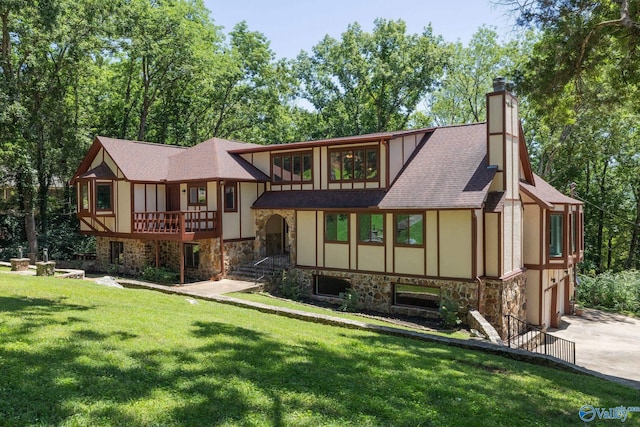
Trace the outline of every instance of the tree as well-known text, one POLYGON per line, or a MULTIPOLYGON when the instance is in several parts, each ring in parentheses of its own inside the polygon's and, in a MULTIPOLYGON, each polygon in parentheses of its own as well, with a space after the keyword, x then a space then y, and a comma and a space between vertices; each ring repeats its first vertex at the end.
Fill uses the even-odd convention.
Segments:
POLYGON ((433 35, 430 27, 425 28, 422 34, 407 35, 405 22, 377 19, 372 33, 365 33, 357 23, 350 25, 339 41, 328 36, 312 49, 312 56, 303 51, 296 60, 296 73, 303 85, 300 95, 311 103, 315 109, 318 119, 317 130, 313 136, 317 138, 352 135, 405 128, 411 115, 425 95, 435 88, 446 64, 447 53, 441 38, 433 35))
POLYGON ((445 125, 480 122, 486 120, 486 93, 492 91, 492 79, 498 77, 512 77, 517 59, 522 57, 523 53, 519 51, 518 43, 514 41, 503 45, 499 43, 497 33, 493 29, 486 27, 480 27, 472 37, 466 48, 460 42, 453 44, 451 59, 441 85, 430 98, 430 115, 431 125, 445 125))

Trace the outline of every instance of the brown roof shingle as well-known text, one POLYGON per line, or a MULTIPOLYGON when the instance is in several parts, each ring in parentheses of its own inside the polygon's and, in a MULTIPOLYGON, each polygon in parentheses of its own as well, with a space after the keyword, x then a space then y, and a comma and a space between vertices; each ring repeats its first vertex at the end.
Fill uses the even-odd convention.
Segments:
POLYGON ((384 196, 385 190, 301 190, 299 191, 272 191, 266 192, 253 204, 253 208, 276 209, 363 209, 377 206, 384 196))
POLYGON ((414 156, 405 166, 379 205, 380 208, 479 208, 483 206, 491 182, 497 170, 487 165, 486 152, 486 127, 484 123, 476 124, 436 128, 422 145, 416 149, 414 156))
POLYGON ((255 144, 245 143, 214 138, 199 144, 171 157, 169 167, 168 181, 181 181, 215 179, 225 179, 245 181, 266 181, 270 178, 238 155, 229 153, 229 150, 258 146, 255 144))
POLYGON ((534 176, 535 186, 524 182, 520 182, 520 188, 526 193, 535 199, 536 199, 549 205, 558 204, 583 204, 583 202, 565 195, 552 186, 539 176, 533 173, 534 176))

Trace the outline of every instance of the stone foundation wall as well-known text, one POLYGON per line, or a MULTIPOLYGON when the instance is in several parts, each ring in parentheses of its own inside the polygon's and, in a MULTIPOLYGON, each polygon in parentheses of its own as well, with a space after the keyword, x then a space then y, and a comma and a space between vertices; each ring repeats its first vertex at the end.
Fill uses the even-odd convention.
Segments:
POLYGON ((477 282, 426 279, 409 277, 394 277, 381 274, 375 274, 348 272, 319 269, 297 269, 301 278, 301 285, 308 294, 313 295, 313 275, 322 275, 342 278, 350 280, 352 287, 357 295, 359 308, 368 309, 386 313, 394 313, 415 316, 433 317, 435 311, 417 307, 393 306, 393 284, 419 285, 433 287, 440 287, 442 298, 450 298, 458 301, 461 313, 466 313, 468 306, 477 307, 477 282))
MULTIPOLYGON (((146 266, 155 266, 156 255, 156 244, 159 248, 159 266, 179 273, 180 265, 180 251, 179 242, 173 241, 146 241, 133 239, 111 238, 96 236, 96 252, 95 269, 100 272, 112 272, 136 276, 141 274, 146 266), (110 264, 110 242, 123 242, 123 263, 119 265, 110 264)), ((185 277, 206 280, 217 276, 221 273, 220 250, 220 238, 213 238, 192 242, 200 245, 199 268, 185 268, 185 277)))
POLYGON ((526 319, 526 276, 524 272, 505 280, 491 279, 485 279, 482 285, 480 311, 485 318, 493 325, 504 339, 507 333, 507 328, 503 317, 508 314, 523 320, 526 319))
POLYGON ((245 240, 241 241, 224 242, 224 252, 225 272, 228 274, 235 270, 240 266, 248 263, 256 259, 256 252, 257 240, 245 240))
POLYGON ((139 275, 147 265, 153 265, 155 258, 155 249, 152 242, 135 239, 116 238, 108 237, 96 236, 96 254, 95 267, 98 272, 112 272, 133 275, 139 275), (123 261, 121 265, 111 264, 110 259, 110 242, 123 242, 123 261))

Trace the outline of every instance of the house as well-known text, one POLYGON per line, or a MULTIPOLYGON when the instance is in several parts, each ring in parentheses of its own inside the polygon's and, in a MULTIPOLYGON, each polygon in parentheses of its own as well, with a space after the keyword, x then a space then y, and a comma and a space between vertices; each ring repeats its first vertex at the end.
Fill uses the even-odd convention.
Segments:
POLYGON ((475 307, 501 332, 505 332, 504 316, 509 314, 540 326, 557 327, 561 314, 570 312, 576 264, 583 258, 583 203, 559 192, 532 171, 518 115, 518 101, 498 78, 487 98, 487 123, 390 132, 268 146, 214 139, 189 148, 97 137, 73 178, 78 197, 78 216, 82 231, 97 236, 97 268, 136 273, 148 265, 166 266, 184 274, 205 279, 228 275, 241 264, 266 256, 287 254, 291 267, 297 270, 304 286, 317 298, 335 298, 348 287, 354 290, 362 307, 387 312, 430 315, 444 297, 454 299, 464 308, 475 307))

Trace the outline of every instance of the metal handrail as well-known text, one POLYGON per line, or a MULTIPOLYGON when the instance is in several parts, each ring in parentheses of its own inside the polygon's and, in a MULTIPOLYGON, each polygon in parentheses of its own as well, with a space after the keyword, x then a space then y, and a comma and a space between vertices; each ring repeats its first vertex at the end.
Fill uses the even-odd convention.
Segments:
POLYGON ((505 315, 507 322, 507 345, 511 348, 520 348, 532 352, 547 355, 575 364, 575 343, 571 341, 554 336, 514 316, 508 314, 505 315))

